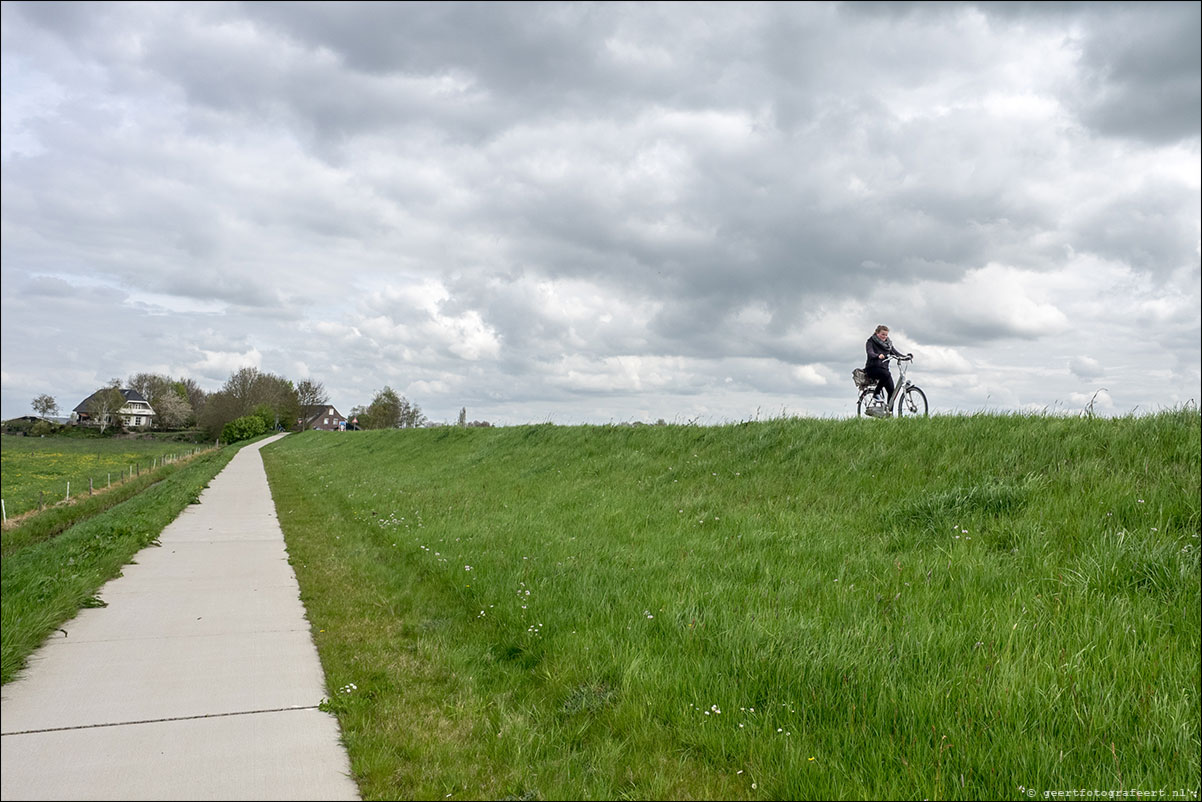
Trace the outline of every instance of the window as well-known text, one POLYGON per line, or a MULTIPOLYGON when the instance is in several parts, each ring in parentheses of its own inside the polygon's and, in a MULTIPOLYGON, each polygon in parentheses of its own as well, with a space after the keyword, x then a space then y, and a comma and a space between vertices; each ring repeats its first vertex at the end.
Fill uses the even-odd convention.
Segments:
POLYGON ((324 424, 329 426, 330 420, 328 417, 324 419, 324 424))
POLYGON ((135 421, 134 425, 138 426, 142 425, 142 418, 141 416, 137 416, 136 418, 135 416, 135 421))

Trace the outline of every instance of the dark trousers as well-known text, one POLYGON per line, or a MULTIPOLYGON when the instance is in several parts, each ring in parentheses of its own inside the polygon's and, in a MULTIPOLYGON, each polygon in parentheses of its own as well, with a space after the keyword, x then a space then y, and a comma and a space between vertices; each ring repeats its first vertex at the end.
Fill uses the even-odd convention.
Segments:
POLYGON ((886 393, 885 400, 891 399, 895 389, 895 384, 890 372, 887 367, 866 367, 865 372, 868 377, 878 381, 877 393, 879 394, 882 390, 886 393))

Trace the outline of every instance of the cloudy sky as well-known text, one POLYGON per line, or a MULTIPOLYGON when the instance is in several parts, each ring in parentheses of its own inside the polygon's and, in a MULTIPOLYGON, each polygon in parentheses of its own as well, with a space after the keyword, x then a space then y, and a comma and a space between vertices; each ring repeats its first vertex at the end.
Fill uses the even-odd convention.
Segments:
POLYGON ((483 419, 502 424, 655 421, 716 423, 787 414, 837 417, 855 413, 851 374, 876 323, 888 324, 936 412, 1027 411, 1138 413, 1198 400, 1200 381, 1200 3, 1076 4, 718 4, 3 3, 2 9, 2 416, 28 414, 33 396, 50 392, 67 411, 108 379, 145 371, 190 377, 214 391, 240 366, 323 383, 344 413, 390 384, 436 420, 483 419))

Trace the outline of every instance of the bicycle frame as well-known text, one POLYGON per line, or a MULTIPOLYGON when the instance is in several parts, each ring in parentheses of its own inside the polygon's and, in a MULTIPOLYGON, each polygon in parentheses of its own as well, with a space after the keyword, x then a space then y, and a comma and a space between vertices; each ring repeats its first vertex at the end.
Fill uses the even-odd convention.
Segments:
POLYGON ((907 374, 911 360, 890 355, 890 359, 897 361, 899 373, 894 392, 888 401, 887 406, 890 410, 893 410, 896 400, 902 395, 903 391, 915 385, 908 379, 907 374))

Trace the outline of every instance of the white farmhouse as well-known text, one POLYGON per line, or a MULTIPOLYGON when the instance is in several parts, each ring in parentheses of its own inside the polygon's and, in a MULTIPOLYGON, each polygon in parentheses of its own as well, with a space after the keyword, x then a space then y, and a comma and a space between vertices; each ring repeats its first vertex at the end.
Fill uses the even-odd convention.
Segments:
MULTIPOLYGON (((113 415, 110 415, 106 425, 114 424, 114 418, 120 418, 125 428, 132 428, 151 427, 156 414, 151 406, 140 393, 132 389, 120 389, 125 399, 125 405, 113 415)), ((88 403, 95 395, 102 391, 97 391, 81 402, 73 411, 72 417, 74 421, 85 424, 98 423, 91 421, 87 409, 88 403)))

